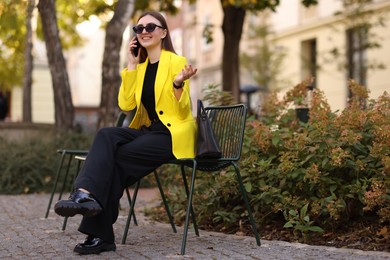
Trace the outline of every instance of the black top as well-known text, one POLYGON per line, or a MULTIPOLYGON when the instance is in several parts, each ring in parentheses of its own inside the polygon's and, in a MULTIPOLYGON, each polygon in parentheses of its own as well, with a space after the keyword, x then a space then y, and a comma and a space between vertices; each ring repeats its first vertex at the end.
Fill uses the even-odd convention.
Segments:
POLYGON ((157 71, 159 62, 155 62, 157 63, 149 63, 146 70, 143 87, 141 101, 144 106, 146 109, 150 120, 153 121, 158 121, 159 119, 157 114, 155 110, 155 93, 154 88, 156 76, 157 71))

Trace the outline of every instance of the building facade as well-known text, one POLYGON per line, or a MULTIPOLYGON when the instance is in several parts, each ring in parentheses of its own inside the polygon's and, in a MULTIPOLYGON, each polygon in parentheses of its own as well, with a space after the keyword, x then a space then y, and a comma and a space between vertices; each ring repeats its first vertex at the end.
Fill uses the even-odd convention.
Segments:
MULTIPOLYGON (((390 90, 389 78, 390 64, 390 0, 370 0, 361 9, 356 5, 344 5, 352 1, 331 0, 319 0, 318 5, 308 8, 303 7, 300 0, 281 1, 275 13, 247 13, 244 29, 240 45, 240 52, 244 53, 248 52, 250 43, 256 44, 256 40, 249 40, 253 26, 266 24, 272 32, 270 39, 275 50, 283 50, 285 55, 278 78, 285 79, 272 84, 270 88, 285 91, 308 77, 315 76, 314 87, 324 91, 332 110, 344 109, 350 94, 347 85, 348 79, 353 79, 367 87, 371 93, 370 98, 376 98, 384 92, 390 90), (362 25, 371 25, 368 29, 362 25), (383 26, 378 23, 381 19, 383 26), (364 48, 371 44, 371 48, 364 48), (334 15, 340 13, 345 15, 334 15)), ((196 99, 204 96, 203 90, 210 84, 220 85, 222 81, 222 53, 224 40, 222 30, 223 12, 220 0, 199 0, 190 5, 187 1, 182 1, 179 14, 175 17, 167 16, 174 45, 178 54, 186 56, 190 64, 198 68, 198 74, 191 79, 191 94, 194 108, 196 104, 196 99), (204 36, 206 26, 212 34, 213 41, 207 42, 204 36)), ((88 125, 94 124, 96 114, 92 113, 100 104, 102 58, 104 49, 104 32, 97 24, 85 25, 79 29, 88 39, 83 47, 66 51, 66 56, 73 100, 76 110, 76 120, 88 125)), ((39 123, 54 123, 54 108, 50 74, 45 56, 44 45, 34 43, 36 64, 33 76, 33 121, 39 123)), ((21 121, 22 107, 22 90, 16 88, 12 94, 11 121, 21 121)), ((246 71, 242 68, 240 78, 242 84, 256 84, 253 71, 246 71)), ((123 67, 125 66, 126 44, 131 34, 130 25, 123 38, 123 67)), ((251 107, 261 106, 259 99, 253 97, 251 107)), ((252 52, 253 59, 262 59, 261 55, 252 52)))
MULTIPOLYGON (((298 83, 309 76, 315 76, 314 86, 324 91, 332 110, 340 110, 346 107, 350 95, 348 87, 348 80, 352 79, 365 86, 370 92, 370 98, 376 98, 390 89, 390 81, 388 76, 390 72, 390 0, 372 0, 361 6, 357 4, 345 4, 358 1, 320 0, 318 5, 307 9, 301 5, 299 0, 282 1, 277 12, 271 15, 271 22, 275 32, 274 39, 276 43, 287 50, 282 77, 288 78, 294 84, 298 83), (340 13, 344 15, 334 15, 340 13)), ((281 86, 282 90, 291 86, 281 86)))

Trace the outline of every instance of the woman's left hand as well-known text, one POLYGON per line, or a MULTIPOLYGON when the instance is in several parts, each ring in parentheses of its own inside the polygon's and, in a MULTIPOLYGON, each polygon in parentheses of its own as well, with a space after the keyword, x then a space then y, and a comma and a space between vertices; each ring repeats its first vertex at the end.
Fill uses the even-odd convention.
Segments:
POLYGON ((192 65, 185 65, 184 70, 183 68, 179 74, 178 73, 174 81, 175 85, 180 86, 184 81, 189 79, 197 73, 197 68, 193 68, 192 65))

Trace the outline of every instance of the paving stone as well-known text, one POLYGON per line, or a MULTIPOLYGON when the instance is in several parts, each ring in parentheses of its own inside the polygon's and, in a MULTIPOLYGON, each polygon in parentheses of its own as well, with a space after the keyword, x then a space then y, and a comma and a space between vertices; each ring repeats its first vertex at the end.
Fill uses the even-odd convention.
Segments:
MULTIPOLYGON (((116 252, 104 252, 99 255, 82 256, 82 259, 200 259, 245 259, 288 260, 292 259, 319 260, 339 259, 348 260, 374 260, 390 259, 390 253, 384 252, 367 251, 319 246, 313 246, 297 243, 290 243, 282 241, 270 241, 262 240, 262 246, 257 246, 253 237, 230 235, 214 232, 208 232, 200 230, 200 237, 196 236, 191 229, 188 235, 186 255, 180 255, 183 228, 178 227, 178 233, 173 233, 170 225, 152 221, 143 215, 143 209, 160 202, 155 199, 157 193, 155 189, 141 189, 138 195, 136 207, 138 226, 131 224, 125 246, 120 244, 129 208, 125 195, 121 202, 122 208, 117 222, 114 226, 117 248, 116 252)), ((73 259, 80 256, 73 252, 74 245, 85 240, 85 236, 77 231, 82 216, 69 218, 66 230, 61 230, 63 218, 57 215, 51 210, 48 219, 44 217, 50 194, 31 194, 27 195, 0 195, 0 259, 73 259)))

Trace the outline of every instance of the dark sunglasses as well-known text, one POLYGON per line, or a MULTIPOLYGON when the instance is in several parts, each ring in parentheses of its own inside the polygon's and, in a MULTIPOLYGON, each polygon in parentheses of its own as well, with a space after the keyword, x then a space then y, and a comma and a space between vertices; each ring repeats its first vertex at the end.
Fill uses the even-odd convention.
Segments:
POLYGON ((149 23, 147 24, 145 25, 147 26, 140 25, 134 26, 133 29, 136 34, 141 34, 145 28, 146 32, 150 33, 154 31, 156 27, 160 27, 158 28, 164 29, 164 27, 157 25, 153 23, 149 23))

